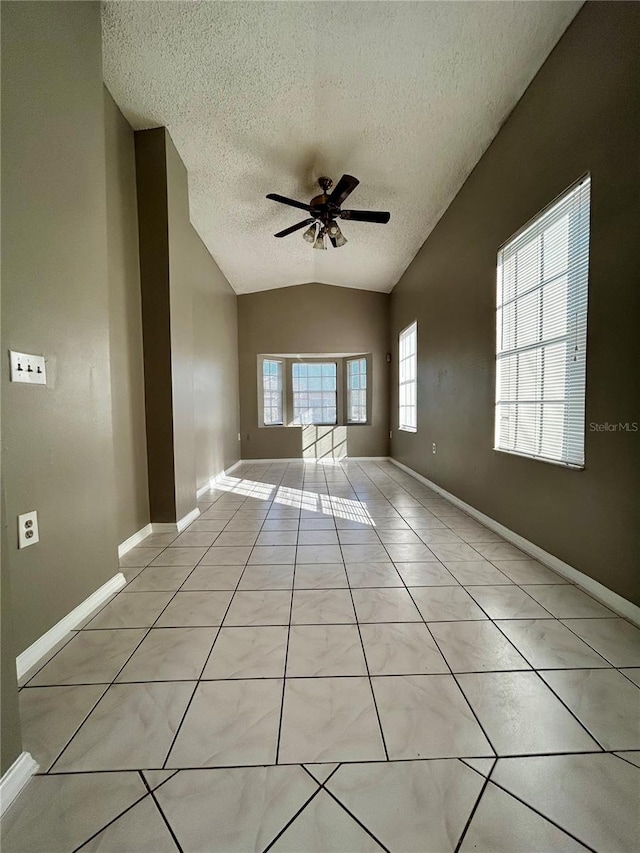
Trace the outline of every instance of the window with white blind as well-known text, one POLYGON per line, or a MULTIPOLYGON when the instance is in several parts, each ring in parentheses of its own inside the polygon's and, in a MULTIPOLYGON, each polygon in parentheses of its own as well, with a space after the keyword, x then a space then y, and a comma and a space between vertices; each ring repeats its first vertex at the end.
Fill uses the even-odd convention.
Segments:
POLYGON ((347 423, 366 423, 367 419, 367 359, 364 357, 360 358, 347 360, 347 423))
POLYGON ((265 426, 278 425, 283 425, 283 362, 275 359, 263 359, 263 422, 265 426))
POLYGON ((590 201, 590 180, 588 175, 542 212, 503 246, 498 253, 497 278, 497 337, 495 449, 573 467, 584 467, 586 352, 590 201))
POLYGON ((399 340, 399 430, 417 432, 417 322, 415 321, 400 333, 399 340))
POLYGON ((337 366, 335 362, 328 363, 310 362, 297 362, 292 364, 293 410, 293 424, 298 425, 315 424, 320 425, 324 424, 329 425, 337 423, 337 366))

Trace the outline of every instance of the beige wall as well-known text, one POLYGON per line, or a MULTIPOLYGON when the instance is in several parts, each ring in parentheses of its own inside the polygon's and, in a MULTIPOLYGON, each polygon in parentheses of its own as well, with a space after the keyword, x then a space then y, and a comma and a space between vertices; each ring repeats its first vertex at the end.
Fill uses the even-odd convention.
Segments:
MULTIPOLYGON (((118 571, 117 544, 149 521, 147 477, 136 190, 132 131, 102 85, 99 3, 6 2, 2 4, 2 207, 3 269, 2 315, 4 348, 46 355, 48 379, 46 388, 9 384, 7 358, 3 368, 3 489, 2 630, 2 771, 6 770, 21 751, 14 658, 118 571), (15 516, 34 509, 39 512, 40 543, 18 552, 15 516)), ((175 330, 158 351, 169 365, 168 383, 150 398, 152 416, 168 400, 169 443, 164 444, 172 486, 177 480, 173 519, 195 507, 195 490, 238 459, 236 296, 188 222, 187 175, 171 144, 166 148, 162 129, 162 180, 150 204, 165 227, 166 328, 175 330), (175 290, 169 300, 169 222, 171 226, 171 274, 175 290), (173 421, 180 445, 173 460, 173 421), (172 382, 172 358, 177 370, 172 382)), ((162 305, 162 264, 151 295, 162 305)), ((143 180, 158 165, 143 155, 143 180)), ((149 264, 157 254, 155 248, 139 261, 149 264)))
POLYGON ((47 360, 47 387, 33 387, 8 383, 8 358, 3 358, 3 482, 8 522, 8 558, 11 580, 16 652, 27 647, 118 571, 109 349, 109 285, 107 276, 104 105, 101 60, 100 7, 94 3, 2 3, 2 154, 3 348, 44 354, 47 360), (41 542, 24 550, 17 551, 16 515, 31 510, 38 510, 41 542))
POLYGON ((193 378, 194 352, 193 329, 193 304, 190 259, 190 247, 192 232, 189 216, 188 182, 186 170, 167 132, 165 131, 166 172, 167 176, 168 246, 172 380, 175 482, 177 519, 181 519, 195 508, 196 502, 195 447, 195 409, 193 378))
POLYGON ((238 299, 238 323, 240 390, 240 417, 242 441, 242 459, 302 457, 302 429, 294 427, 258 427, 257 354, 282 353, 371 353, 373 386, 371 425, 346 426, 348 456, 386 456, 388 452, 388 366, 385 359, 388 349, 388 319, 389 295, 315 283, 242 295, 238 299))
POLYGON ((638 581, 640 433, 589 432, 589 422, 640 421, 638 382, 640 297, 640 198, 637 169, 640 146, 640 54, 636 40, 640 29, 640 5, 633 3, 586 3, 392 293, 392 326, 395 356, 398 331, 417 317, 419 345, 418 434, 397 433, 397 398, 392 398, 393 456, 498 521, 627 598, 640 604, 640 585, 638 581), (586 468, 577 471, 493 451, 496 253, 499 246, 550 201, 588 170, 592 179, 587 375, 586 468), (437 442, 437 455, 430 454, 431 442, 437 442))
POLYGON ((238 404, 237 297, 190 223, 187 172, 165 128, 159 128, 135 133, 138 188, 142 282, 150 501, 152 522, 176 521, 187 515, 196 506, 196 490, 238 460, 238 404))
POLYGON ((237 315, 237 297, 190 222, 187 171, 168 133, 166 133, 167 190, 171 315, 172 379, 174 406, 174 426, 176 489, 179 519, 195 506, 195 491, 223 470, 238 461, 239 455, 237 315))
POLYGON ((189 266, 192 278, 194 362, 193 366, 196 488, 206 486, 210 479, 235 463, 240 458, 239 428, 237 297, 194 229, 191 230, 189 266))
POLYGON ((143 352, 134 139, 133 131, 105 88, 106 189, 109 298, 109 327, 113 431, 115 464, 117 541, 121 543, 150 522, 146 443, 143 352))

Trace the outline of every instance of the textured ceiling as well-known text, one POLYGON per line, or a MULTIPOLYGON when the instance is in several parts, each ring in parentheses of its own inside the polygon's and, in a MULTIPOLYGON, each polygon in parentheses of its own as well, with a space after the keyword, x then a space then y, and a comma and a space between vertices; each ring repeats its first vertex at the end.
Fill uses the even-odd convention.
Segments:
POLYGON ((392 289, 579 8, 579 2, 139 2, 103 2, 104 81, 134 129, 166 125, 188 170, 192 223, 238 294, 314 281, 386 292, 392 289), (345 207, 390 210, 389 225, 343 222, 347 246, 316 252, 296 233, 278 240, 272 234, 305 218, 305 213, 264 199, 269 191, 307 202, 317 192, 316 178, 326 174, 336 181, 346 171, 362 181, 345 207))

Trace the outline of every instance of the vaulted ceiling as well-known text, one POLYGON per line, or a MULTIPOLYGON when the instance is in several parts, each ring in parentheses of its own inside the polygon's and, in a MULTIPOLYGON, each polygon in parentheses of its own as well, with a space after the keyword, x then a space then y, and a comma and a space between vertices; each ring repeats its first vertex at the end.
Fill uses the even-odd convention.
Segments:
POLYGON ((578 2, 230 2, 103 2, 104 81, 134 130, 166 125, 188 170, 192 223, 238 294, 313 281, 390 292, 582 4, 578 2), (306 202, 318 191, 317 179, 324 174, 336 180, 346 171, 362 181, 345 206, 391 211, 389 225, 342 222, 347 246, 315 252, 297 233, 277 240, 272 234, 305 218, 304 213, 264 199, 272 191, 306 202))

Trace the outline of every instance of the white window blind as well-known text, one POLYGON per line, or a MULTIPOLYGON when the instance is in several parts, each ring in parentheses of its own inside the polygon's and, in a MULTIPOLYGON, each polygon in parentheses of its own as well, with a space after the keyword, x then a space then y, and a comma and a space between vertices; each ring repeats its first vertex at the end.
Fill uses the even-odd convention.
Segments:
POLYGON ((590 199, 590 180, 587 176, 541 213, 498 251, 497 278, 497 337, 495 449, 575 467, 584 467, 586 353, 589 238, 590 199))
POLYGON ((263 359, 263 422, 265 426, 283 424, 283 366, 282 362, 274 359, 263 359))
POLYGON ((357 359, 351 359, 347 361, 347 418, 349 423, 366 423, 367 419, 367 358, 359 358, 357 359))
POLYGON ((399 340, 399 429, 409 431, 417 432, 417 322, 415 321, 400 333, 399 340))
POLYGON ((292 364, 293 404, 293 423, 297 425, 306 424, 335 424, 337 420, 337 366, 336 362, 328 363, 302 363, 292 364))

